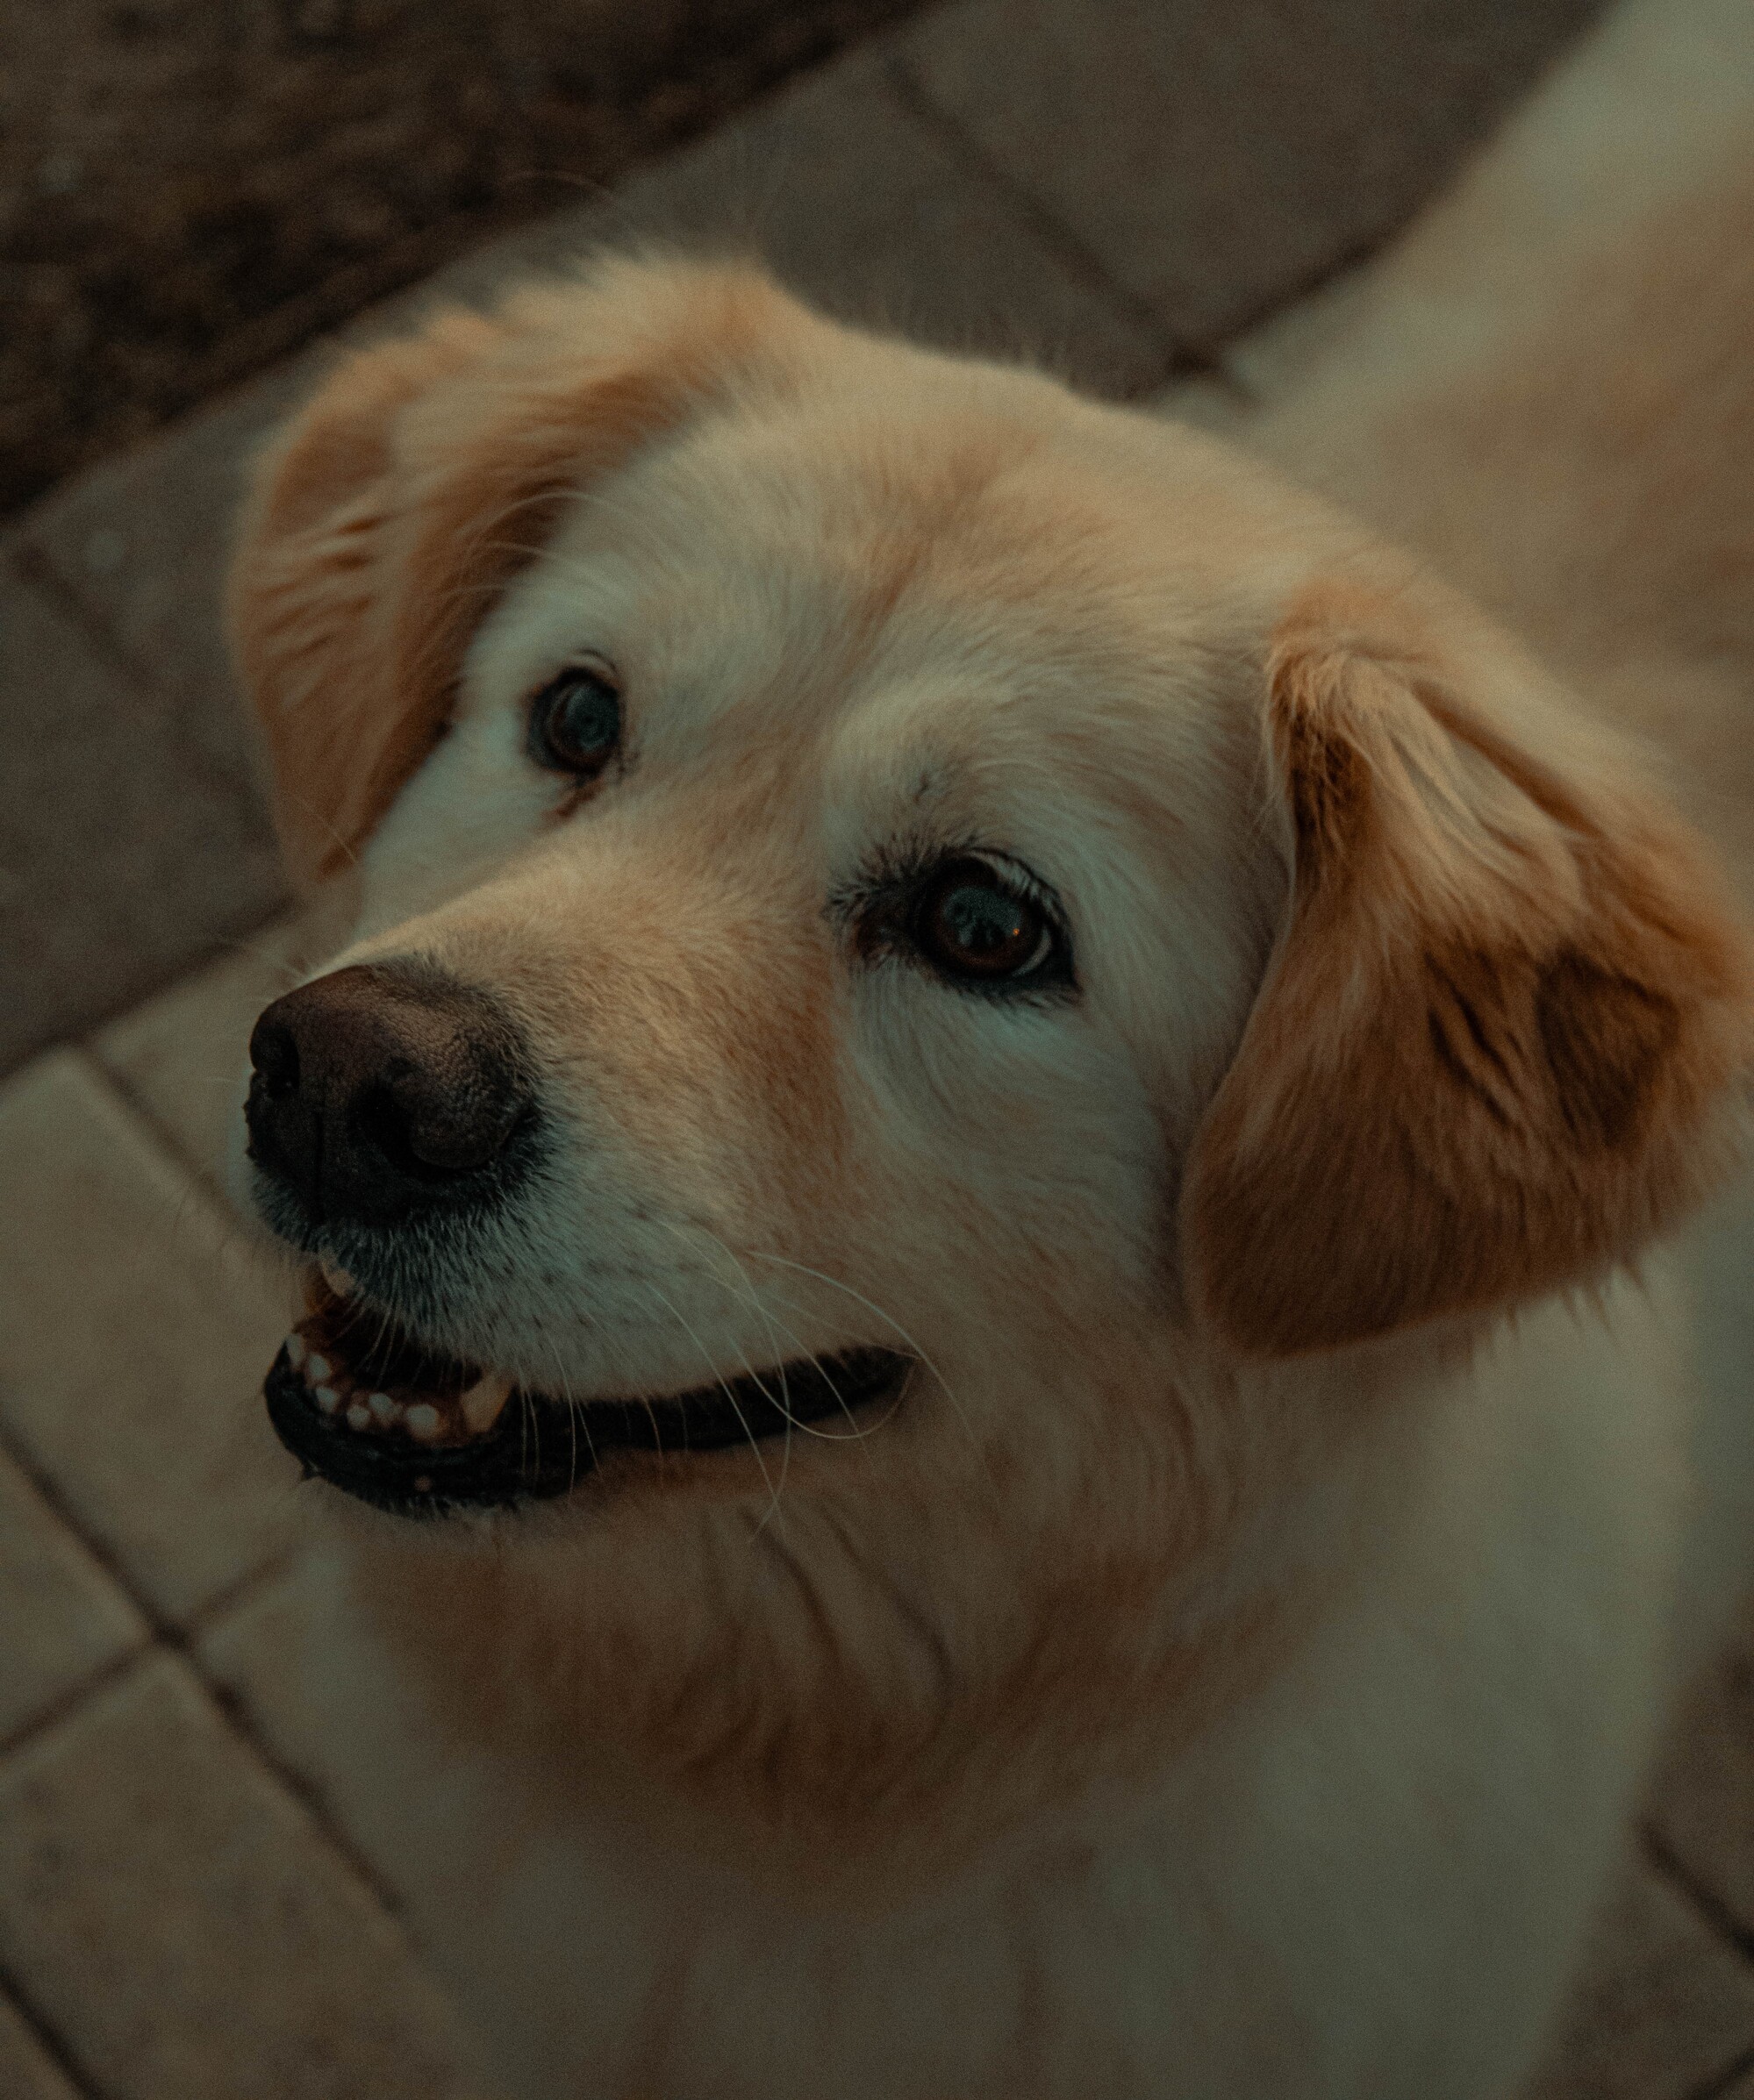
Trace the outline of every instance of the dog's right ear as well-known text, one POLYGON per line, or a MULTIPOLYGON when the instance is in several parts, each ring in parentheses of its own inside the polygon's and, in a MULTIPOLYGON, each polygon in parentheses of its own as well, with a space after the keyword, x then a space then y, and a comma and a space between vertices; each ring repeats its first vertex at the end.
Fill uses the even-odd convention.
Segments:
POLYGON ((1704 849, 1629 775, 1542 724, 1547 701, 1535 667, 1453 606, 1438 625, 1406 587, 1346 579, 1314 584, 1280 624, 1267 665, 1264 725, 1271 794, 1288 814, 1294 863, 1287 918, 1237 1054, 1195 1143, 1181 1213, 1195 1302, 1211 1328, 1245 1354, 1281 1356, 1343 1346, 1428 1321, 1492 1311, 1591 1279, 1672 1225, 1729 1163, 1754 1039, 1754 973, 1741 919, 1704 849))
POLYGON ((433 318, 418 336, 364 349, 338 368, 261 461, 230 581, 229 615, 233 652, 268 745, 281 840, 296 878, 314 882, 352 856, 443 729, 463 653, 473 632, 570 496, 719 397, 785 381, 799 342, 817 323, 751 268, 616 259, 575 284, 526 290, 490 317, 455 311, 433 318))

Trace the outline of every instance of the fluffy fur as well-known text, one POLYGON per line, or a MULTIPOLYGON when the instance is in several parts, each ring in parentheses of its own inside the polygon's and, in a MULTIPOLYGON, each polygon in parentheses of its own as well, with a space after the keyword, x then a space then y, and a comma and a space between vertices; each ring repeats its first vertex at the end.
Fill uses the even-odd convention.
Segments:
POLYGON ((1753 1035, 1745 940, 1704 851, 1643 784, 1642 763, 1489 619, 1350 519, 1208 437, 1082 401, 1047 379, 841 331, 742 268, 620 261, 343 365, 266 461, 235 573, 237 648, 275 761, 289 850, 313 875, 358 857, 352 961, 415 954, 492 991, 528 1031, 562 1153, 494 1231, 397 1283, 395 1308, 432 1339, 554 1394, 658 1393, 851 1342, 907 1346, 920 1366, 894 1414, 761 1450, 619 1464, 562 1506, 421 1532, 333 1509, 328 1665, 350 1774, 502 2078, 526 2095, 1395 2096, 1476 2100, 1510 2090, 1543 2039, 1659 1715, 1686 1498, 1692 1390, 1670 1260, 1651 1249, 1723 1169, 1753 1035), (1076 991, 1010 1001, 958 991, 859 937, 862 902, 934 852, 1000 852, 1053 885, 1070 922, 1076 991), (623 762, 583 795, 528 762, 527 697, 583 649, 615 663, 630 725, 623 762))

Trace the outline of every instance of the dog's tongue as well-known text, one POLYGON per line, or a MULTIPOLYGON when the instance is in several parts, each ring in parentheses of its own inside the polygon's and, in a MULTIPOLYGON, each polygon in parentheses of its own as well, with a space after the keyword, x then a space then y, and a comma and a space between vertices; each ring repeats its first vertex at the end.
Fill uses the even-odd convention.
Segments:
POLYGON ((440 1446, 464 1444, 490 1431, 514 1389, 512 1380, 429 1352, 382 1316, 337 1290, 330 1278, 313 1269, 305 1284, 306 1313, 285 1344, 289 1361, 302 1375, 317 1407, 361 1433, 405 1434, 421 1444, 440 1446))

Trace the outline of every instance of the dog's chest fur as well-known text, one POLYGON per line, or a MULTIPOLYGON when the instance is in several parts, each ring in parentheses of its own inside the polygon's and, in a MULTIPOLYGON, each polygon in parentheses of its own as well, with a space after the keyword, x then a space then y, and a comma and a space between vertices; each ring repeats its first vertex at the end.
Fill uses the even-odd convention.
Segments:
POLYGON ((1526 1318, 1479 1365, 1442 1380, 1399 1449, 1367 1448, 1385 1492, 1339 1498, 1347 1525, 1371 1509, 1378 1534, 1350 1540, 1358 1578, 1284 1671, 1128 1801, 1081 1802, 956 1882, 858 1916, 800 1902, 641 1837, 619 1816, 564 1814, 522 1790, 517 1774, 439 1751, 420 1689, 385 1661, 333 1582, 314 1665, 356 1814, 408 1891, 412 1925, 487 2045, 497 2075, 519 2095, 715 2094, 752 2100, 941 2100, 946 2090, 1245 2100, 1267 2093, 1437 2100, 1489 2090, 1527 2068, 1644 1759, 1666 1661, 1688 1425, 1667 1350, 1668 1281, 1615 1286, 1603 1312, 1553 1304, 1526 1318))

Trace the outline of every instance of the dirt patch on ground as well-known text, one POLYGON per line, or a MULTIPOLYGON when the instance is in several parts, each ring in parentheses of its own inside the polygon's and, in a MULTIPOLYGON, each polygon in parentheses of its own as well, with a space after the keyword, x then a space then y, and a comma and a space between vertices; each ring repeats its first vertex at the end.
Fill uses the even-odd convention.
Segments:
POLYGON ((880 25, 917 11, 923 0, 18 0, 0 11, 0 513, 15 510, 62 475, 132 439, 505 225, 560 209, 880 25))

